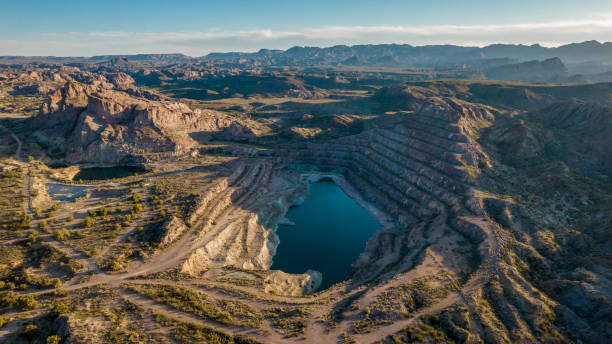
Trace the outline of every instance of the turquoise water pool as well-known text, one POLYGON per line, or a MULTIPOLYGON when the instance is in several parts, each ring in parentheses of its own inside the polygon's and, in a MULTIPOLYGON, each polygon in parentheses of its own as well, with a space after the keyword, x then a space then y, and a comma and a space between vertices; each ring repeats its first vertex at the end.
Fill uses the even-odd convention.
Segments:
POLYGON ((367 241, 381 226, 369 213, 344 193, 340 187, 331 181, 321 181, 310 184, 308 195, 303 203, 289 210, 286 217, 293 222, 296 226, 279 225, 277 231, 280 241, 271 269, 280 270, 290 273, 303 273, 310 268, 319 271, 323 274, 323 279, 320 289, 325 289, 348 278, 351 273, 351 265, 365 249, 367 241))
POLYGON ((91 187, 85 186, 79 186, 48 183, 46 187, 47 192, 51 198, 53 200, 57 201, 70 202, 78 198, 85 196, 91 187))

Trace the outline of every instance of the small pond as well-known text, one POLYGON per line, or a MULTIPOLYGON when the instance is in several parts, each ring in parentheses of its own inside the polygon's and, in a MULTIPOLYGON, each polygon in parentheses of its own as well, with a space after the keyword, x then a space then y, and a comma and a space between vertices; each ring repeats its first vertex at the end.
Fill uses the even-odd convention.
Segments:
POLYGON ((58 201, 69 202, 73 201, 78 198, 85 196, 90 188, 91 187, 83 186, 65 185, 61 184, 47 183, 46 186, 47 193, 48 193, 52 200, 58 201))
POLYGON ((138 174, 141 174, 146 172, 145 168, 138 166, 113 166, 109 167, 93 167, 81 168, 79 172, 75 175, 74 180, 105 180, 109 179, 122 178, 138 174))
POLYGON ((295 223, 295 226, 279 225, 277 231, 280 241, 271 269, 280 270, 290 273, 302 274, 310 268, 322 272, 323 278, 320 289, 325 289, 336 283, 343 281, 351 275, 351 265, 365 249, 367 240, 378 230, 382 227, 369 213, 344 193, 340 187, 331 181, 320 181, 309 185, 309 193, 303 203, 290 209, 286 215, 288 219, 295 223))

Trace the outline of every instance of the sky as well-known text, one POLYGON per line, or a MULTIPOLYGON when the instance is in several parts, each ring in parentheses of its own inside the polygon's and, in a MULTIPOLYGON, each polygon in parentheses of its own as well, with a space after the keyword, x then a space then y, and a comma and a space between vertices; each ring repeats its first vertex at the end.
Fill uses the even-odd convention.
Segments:
POLYGON ((535 44, 553 46, 589 40, 612 41, 612 0, 388 0, 300 0, 249 0, 188 0, 184 1, 152 0, 105 0, 101 1, 87 0, 0 0, 0 55, 88 56, 110 54, 159 53, 182 53, 192 56, 201 56, 211 52, 244 51, 256 51, 262 48, 285 49, 295 46, 320 46, 392 43, 419 45, 436 44, 449 44, 482 46, 494 43, 535 44))

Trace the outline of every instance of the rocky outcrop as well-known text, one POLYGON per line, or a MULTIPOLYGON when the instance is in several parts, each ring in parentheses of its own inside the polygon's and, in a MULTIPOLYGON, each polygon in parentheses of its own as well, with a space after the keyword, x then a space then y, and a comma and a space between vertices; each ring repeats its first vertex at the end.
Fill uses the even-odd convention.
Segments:
POLYGON ((64 88, 54 93, 42 106, 40 115, 35 118, 34 125, 39 142, 62 147, 69 160, 76 161, 115 163, 128 160, 148 153, 163 152, 184 153, 198 144, 188 134, 202 132, 223 132, 225 139, 234 139, 255 138, 263 130, 262 126, 247 120, 240 120, 220 112, 209 110, 192 110, 184 104, 167 100, 152 100, 101 86, 95 86, 69 82, 64 88))
POLYGON ((170 244, 179 238, 187 229, 186 225, 178 218, 174 216, 167 220, 162 226, 163 232, 160 242, 161 246, 165 246, 170 244))
POLYGON ((320 272, 313 270, 309 270, 302 274, 288 274, 278 270, 274 270, 265 277, 265 291, 271 293, 289 296, 301 296, 305 294, 310 294, 316 290, 320 286, 322 279, 322 275, 320 272))
POLYGON ((135 81, 134 80, 131 76, 122 72, 117 72, 119 73, 110 73, 106 75, 107 79, 118 89, 126 89, 132 87, 135 81))

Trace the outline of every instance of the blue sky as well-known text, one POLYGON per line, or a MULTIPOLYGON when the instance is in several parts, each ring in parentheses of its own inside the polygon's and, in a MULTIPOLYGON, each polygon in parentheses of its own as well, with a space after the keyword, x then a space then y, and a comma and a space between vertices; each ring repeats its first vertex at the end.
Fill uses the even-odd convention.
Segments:
POLYGON ((337 44, 388 43, 484 45, 492 43, 539 43, 550 46, 593 39, 604 41, 612 40, 612 0, 516 0, 510 1, 488 0, 447 0, 335 1, 331 0, 209 1, 114 0, 98 1, 0 0, 0 55, 74 55, 87 56, 99 54, 179 52, 198 57, 212 51, 253 51, 262 48, 286 48, 296 45, 327 46, 337 44))

